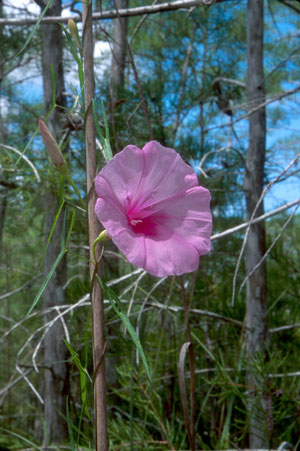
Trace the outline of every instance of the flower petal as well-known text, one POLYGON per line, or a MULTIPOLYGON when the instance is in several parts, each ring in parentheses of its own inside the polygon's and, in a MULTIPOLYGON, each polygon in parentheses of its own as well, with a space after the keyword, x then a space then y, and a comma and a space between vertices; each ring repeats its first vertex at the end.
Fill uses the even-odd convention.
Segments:
POLYGON ((193 187, 198 185, 197 177, 192 168, 185 163, 177 152, 170 148, 165 147, 155 141, 151 141, 144 146, 142 150, 144 157, 144 164, 142 177, 136 193, 133 200, 139 205, 149 205, 166 199, 193 187))
POLYGON ((119 233, 128 227, 128 222, 126 214, 120 210, 117 205, 113 203, 106 199, 98 198, 96 202, 95 211, 98 218, 101 222, 108 233, 111 237, 119 233))
POLYGON ((95 186, 96 192, 99 197, 103 197, 107 191, 103 191, 104 186, 103 184, 105 179, 106 186, 109 186, 111 191, 110 196, 113 192, 115 198, 119 200, 120 204, 125 205, 127 199, 131 199, 138 187, 143 173, 144 159, 142 150, 135 146, 131 145, 125 147, 123 151, 114 156, 95 178, 95 186))
POLYGON ((141 267, 147 270, 146 265, 146 258, 145 237, 142 235, 137 235, 129 228, 123 229, 120 233, 112 237, 113 241, 116 245, 123 253, 125 255, 129 262, 136 266, 141 267))
POLYGON ((194 271, 198 268, 199 262, 199 254, 196 248, 186 242, 180 237, 176 235, 173 235, 164 241, 160 240, 156 240, 145 237, 146 257, 147 255, 144 268, 151 274, 160 277, 171 275, 180 275, 194 271))
POLYGON ((172 275, 179 275, 196 270, 199 264, 199 254, 196 248, 190 244, 186 242, 179 236, 173 235, 163 241, 159 239, 137 235, 127 229, 122 231, 111 239, 124 254, 130 263, 136 266, 141 267, 151 274, 160 277, 172 275))
POLYGON ((210 249, 210 237, 212 229, 212 220, 209 208, 210 198, 210 194, 208 190, 202 187, 197 186, 174 198, 158 203, 143 210, 141 217, 147 217, 150 215, 151 219, 158 217, 157 222, 172 233, 181 237, 188 243, 192 244, 197 248, 200 255, 207 253, 210 249))

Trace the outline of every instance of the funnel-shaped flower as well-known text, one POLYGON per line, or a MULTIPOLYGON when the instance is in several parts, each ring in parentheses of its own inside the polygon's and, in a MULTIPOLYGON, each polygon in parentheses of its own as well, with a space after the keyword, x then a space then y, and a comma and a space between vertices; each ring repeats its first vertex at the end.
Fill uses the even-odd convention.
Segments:
POLYGON ((210 251, 210 237, 212 225, 212 220, 209 207, 210 195, 208 190, 198 185, 197 177, 192 168, 183 161, 179 154, 172 149, 164 147, 155 141, 150 141, 141 150, 132 144, 128 146, 114 157, 100 172, 95 179, 95 186, 98 197, 95 209, 97 215, 114 242, 132 264, 143 268, 154 276, 179 275, 196 270, 199 264, 199 257, 210 251))

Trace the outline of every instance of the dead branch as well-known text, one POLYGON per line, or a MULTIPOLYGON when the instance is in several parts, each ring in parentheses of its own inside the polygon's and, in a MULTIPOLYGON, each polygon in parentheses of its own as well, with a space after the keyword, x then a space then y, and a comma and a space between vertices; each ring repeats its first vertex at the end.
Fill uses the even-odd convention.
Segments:
MULTIPOLYGON (((192 7, 203 6, 210 6, 216 3, 220 3, 226 0, 178 0, 173 2, 168 2, 159 4, 126 9, 104 11, 99 13, 94 13, 92 17, 93 21, 112 19, 119 17, 128 17, 152 14, 181 9, 188 9, 192 7)), ((17 18, 13 18, 9 19, 5 18, 0 20, 0 26, 13 25, 34 25, 39 18, 25 18, 21 19, 17 18)), ((41 21, 41 23, 67 23, 70 17, 76 22, 81 22, 82 18, 79 16, 61 17, 63 16, 53 16, 49 17, 44 17, 41 21)))
POLYGON ((280 207, 269 212, 252 220, 253 221, 246 222, 217 234, 211 236, 211 240, 215 240, 236 232, 237 232, 247 227, 251 224, 254 224, 283 212, 284 211, 298 204, 300 204, 300 198, 285 204, 280 207))

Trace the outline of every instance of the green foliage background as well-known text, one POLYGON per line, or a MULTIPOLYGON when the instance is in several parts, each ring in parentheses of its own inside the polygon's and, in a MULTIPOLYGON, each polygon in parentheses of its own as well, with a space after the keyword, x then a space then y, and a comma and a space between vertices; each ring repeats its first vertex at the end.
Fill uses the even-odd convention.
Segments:
MULTIPOLYGON (((244 234, 239 232, 213 242, 211 254, 203 257, 197 274, 160 280, 130 266, 110 243, 105 249, 103 261, 104 279, 117 294, 140 339, 151 373, 151 385, 130 336, 108 300, 105 305, 107 341, 108 415, 110 445, 112 450, 136 449, 141 450, 185 449, 189 446, 184 425, 178 381, 178 360, 181 347, 185 340, 183 301, 192 293, 190 321, 194 343, 196 372, 197 438, 199 449, 247 448, 247 391, 243 343, 245 306, 245 289, 237 293, 232 306, 232 281, 244 234)), ((199 182, 211 190, 215 234, 244 222, 243 163, 247 147, 247 124, 244 120, 234 125, 231 149, 221 153, 215 152, 229 142, 229 127, 218 127, 229 119, 217 106, 213 83, 217 76, 246 83, 246 2, 224 2, 210 8, 200 7, 190 13, 181 11, 149 16, 133 37, 131 46, 156 139, 180 152, 184 159, 196 167, 203 156, 209 154, 203 167, 206 175, 199 171, 199 182), (182 76, 190 42, 192 46, 184 82, 182 76), (178 114, 178 129, 173 130, 178 114)), ((43 335, 43 320, 40 302, 28 319, 24 317, 43 282, 41 267, 47 237, 43 236, 43 193, 50 188, 59 194, 61 184, 45 153, 39 135, 28 145, 37 128, 37 119, 43 112, 42 101, 25 98, 11 72, 14 64, 26 66, 32 59, 40 67, 40 28, 22 55, 12 58, 27 40, 29 28, 6 27, 1 35, 1 56, 6 64, 1 88, 9 105, 1 115, 5 130, 5 144, 23 151, 37 169, 42 180, 39 184, 29 165, 8 149, 0 148, 0 165, 1 195, 7 201, 1 251, 0 298, 1 362, 0 387, 1 449, 40 448, 43 425, 43 407, 28 382, 38 391, 42 392, 43 370, 42 352, 35 353, 43 335), (27 372, 28 381, 18 379, 21 372, 27 372)), ((268 363, 257 360, 257 372, 264 376, 264 389, 273 401, 273 448, 286 440, 297 450, 300 434, 299 363, 300 228, 299 215, 295 215, 268 256, 268 316, 270 331, 268 363), (295 328, 277 329, 294 323, 295 328)), ((69 360, 71 383, 68 412, 71 449, 90 449, 93 445, 91 309, 86 296, 89 292, 87 237, 87 220, 72 189, 66 185, 63 195, 69 212, 76 208, 76 218, 67 252, 68 270, 66 321, 70 337, 69 360)), ((278 2, 266 3, 265 65, 267 97, 272 98, 298 81, 299 63, 298 38, 289 37, 299 28, 299 15, 278 2), (280 38, 277 27, 287 39, 280 38)), ((95 103, 100 129, 104 132, 100 98, 104 103, 109 123, 112 150, 133 143, 141 147, 149 138, 130 63, 126 67, 126 83, 115 112, 113 129, 110 118, 108 93, 109 68, 97 75, 95 103)), ((69 134, 68 160, 74 180, 84 197, 85 177, 84 137, 81 129, 69 134)), ((277 130, 290 124, 297 97, 290 101, 273 103, 268 109, 269 138, 277 130)), ((286 162, 298 152, 298 134, 291 131, 288 138, 269 145, 266 182, 274 177, 276 153, 287 149, 286 162)), ((222 84, 222 93, 230 102, 234 119, 244 114, 247 108, 245 88, 230 84, 222 84)), ((271 246, 289 216, 290 211, 267 220, 267 245, 271 246)), ((140 18, 130 18, 128 36, 132 37, 140 18)), ((75 66, 66 39, 66 68, 75 66)), ((94 24, 96 39, 107 39, 98 24, 94 24)), ((246 276, 242 266, 237 279, 238 289, 246 276)), ((106 23, 106 32, 111 32, 113 23, 106 23)), ((105 163, 99 150, 99 168, 105 163)), ((189 369, 186 363, 186 383, 189 384, 189 369)), ((68 90, 78 94, 78 84, 68 90)))

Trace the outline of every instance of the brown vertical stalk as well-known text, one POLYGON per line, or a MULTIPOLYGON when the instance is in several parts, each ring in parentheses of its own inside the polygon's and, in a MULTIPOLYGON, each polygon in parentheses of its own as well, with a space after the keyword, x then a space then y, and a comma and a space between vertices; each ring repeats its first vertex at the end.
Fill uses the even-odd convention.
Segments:
MULTIPOLYGON (((264 49, 264 0, 248 0, 247 52, 248 66, 247 89, 249 109, 256 108, 254 112, 249 117, 249 146, 247 154, 244 184, 248 220, 256 209, 256 216, 262 216, 264 212, 263 202, 258 205, 264 187, 264 171, 266 147, 266 110, 264 106, 257 108, 259 104, 263 106, 265 99, 263 55, 264 49)), ((263 261, 248 279, 247 283, 246 304, 247 308, 246 317, 247 384, 249 388, 248 408, 249 412, 249 449, 269 448, 272 431, 272 419, 269 413, 267 387, 265 380, 257 371, 255 359, 266 359, 267 355, 268 327, 267 314, 267 278, 266 265, 263 261)), ((265 228, 264 220, 251 226, 246 246, 245 261, 247 274, 251 274, 253 269, 265 254, 266 247, 265 228)))
POLYGON ((184 328, 182 338, 183 340, 185 335, 188 341, 184 343, 181 349, 179 363, 179 375, 180 373, 180 369, 183 368, 183 363, 185 359, 185 353, 188 346, 189 353, 190 381, 190 414, 187 420, 187 409, 184 404, 187 404, 187 401, 184 401, 184 390, 182 390, 183 384, 181 382, 181 394, 184 414, 186 427, 188 434, 190 445, 192 451, 196 450, 196 431, 195 427, 196 419, 196 396, 195 373, 195 358, 191 332, 189 319, 189 315, 194 292, 196 272, 192 274, 192 283, 189 300, 187 299, 186 292, 184 285, 184 280, 182 276, 180 278, 180 282, 184 307, 184 328), (187 423, 189 424, 187 428, 187 423))
MULTIPOLYGON (((89 237, 90 257, 90 279, 92 280, 95 267, 94 262, 94 258, 92 252, 93 244, 100 232, 101 226, 95 214, 96 193, 94 187, 94 181, 96 174, 97 166, 96 159, 95 130, 92 107, 92 101, 94 94, 93 44, 92 19, 92 6, 91 2, 82 1, 83 25, 83 44, 84 66, 85 100, 85 123, 86 145, 86 160, 87 182, 89 237)), ((99 284, 96 281, 91 287, 91 295, 93 322, 93 347, 94 369, 94 398, 96 450, 106 451, 108 447, 106 405, 106 380, 104 355, 105 349, 104 316, 103 297, 99 284)), ((96 253, 97 261, 100 257, 101 251, 101 247, 97 245, 96 253)), ((101 277, 99 266, 97 270, 101 277)))

